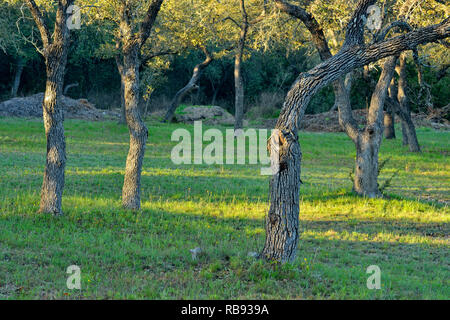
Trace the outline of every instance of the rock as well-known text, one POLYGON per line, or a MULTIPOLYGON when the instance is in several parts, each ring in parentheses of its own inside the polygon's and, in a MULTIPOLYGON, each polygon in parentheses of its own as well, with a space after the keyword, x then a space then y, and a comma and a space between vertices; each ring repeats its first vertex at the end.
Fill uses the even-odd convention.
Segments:
MULTIPOLYGON (((44 97, 44 93, 39 93, 31 96, 14 98, 0 103, 0 116, 7 117, 42 117, 42 102, 44 97)), ((95 106, 85 99, 80 99, 76 100, 62 95, 61 101, 63 106, 65 118, 69 118, 89 120, 98 120, 110 118, 117 118, 119 115, 115 112, 96 109, 95 106)))
POLYGON ((260 255, 256 252, 249 252, 248 255, 248 257, 255 258, 256 258, 260 255))
POLYGON ((202 251, 200 247, 197 247, 193 249, 188 250, 190 251, 192 255, 192 259, 195 260, 197 259, 197 257, 202 251))
MULTIPOLYGON (((187 123, 192 123, 195 121, 203 121, 204 124, 211 125, 234 125, 235 120, 234 116, 224 109, 218 106, 189 106, 175 113, 175 117, 178 122, 187 123)), ((244 121, 244 126, 248 126, 248 121, 244 121)))

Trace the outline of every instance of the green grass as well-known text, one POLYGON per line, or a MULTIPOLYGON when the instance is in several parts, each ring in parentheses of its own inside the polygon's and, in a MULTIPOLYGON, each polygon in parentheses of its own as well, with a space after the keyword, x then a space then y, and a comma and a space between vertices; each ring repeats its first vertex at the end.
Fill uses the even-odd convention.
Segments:
POLYGON ((301 235, 297 261, 282 266, 255 260, 247 256, 248 252, 261 250, 264 240, 264 216, 267 210, 269 177, 259 175, 260 165, 175 166, 170 160, 170 152, 175 143, 170 141, 171 132, 182 125, 148 123, 150 131, 142 179, 142 211, 135 213, 121 209, 120 198, 128 140, 128 129, 113 122, 65 121, 68 157, 63 204, 64 216, 59 218, 37 213, 45 158, 46 145, 42 121, 33 120, 0 119, 0 299, 77 299, 81 298, 214 299, 450 299, 449 216, 450 165, 448 161, 450 133, 421 128, 418 134, 424 153, 411 155, 401 144, 401 137, 394 141, 383 141, 380 160, 391 157, 381 174, 380 184, 398 169, 398 174, 387 189, 387 199, 366 199, 352 196, 349 176, 354 160, 354 146, 344 134, 300 133, 303 154, 300 217, 301 235), (82 290, 68 290, 66 268, 74 264, 81 267, 82 290), (377 264, 381 269, 382 290, 368 290, 366 268, 377 264), (201 247, 204 253, 193 261, 189 249, 201 247))
POLYGON ((177 114, 182 115, 186 113, 184 110, 189 107, 197 107, 208 108, 212 108, 212 106, 206 105, 192 105, 180 104, 177 108, 175 112, 175 114, 177 114))

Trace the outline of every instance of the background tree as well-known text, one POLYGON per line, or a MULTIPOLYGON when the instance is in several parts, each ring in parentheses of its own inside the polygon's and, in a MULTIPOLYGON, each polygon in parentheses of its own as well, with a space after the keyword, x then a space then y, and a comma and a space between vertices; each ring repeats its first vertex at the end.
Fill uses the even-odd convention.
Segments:
POLYGON ((26 14, 26 7, 24 3, 13 1, 9 2, 0 2, 0 10, 3 14, 0 18, 0 48, 6 55, 11 56, 14 62, 14 74, 11 83, 10 97, 15 97, 17 96, 21 81, 23 70, 29 61, 37 59, 38 55, 33 45, 32 45, 34 34, 34 23, 29 15, 26 14))

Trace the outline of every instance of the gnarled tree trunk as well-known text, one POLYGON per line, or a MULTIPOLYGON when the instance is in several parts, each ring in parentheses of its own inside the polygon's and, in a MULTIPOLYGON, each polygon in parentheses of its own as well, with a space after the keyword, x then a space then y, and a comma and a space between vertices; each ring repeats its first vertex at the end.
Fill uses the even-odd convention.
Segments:
POLYGON ((198 88, 197 83, 200 78, 203 71, 213 61, 213 57, 209 52, 206 47, 202 47, 202 51, 204 52, 205 56, 205 60, 201 63, 196 65, 193 71, 193 74, 190 80, 183 88, 178 91, 173 99, 165 116, 162 122, 168 122, 172 121, 175 112, 177 108, 187 94, 193 90, 198 88))

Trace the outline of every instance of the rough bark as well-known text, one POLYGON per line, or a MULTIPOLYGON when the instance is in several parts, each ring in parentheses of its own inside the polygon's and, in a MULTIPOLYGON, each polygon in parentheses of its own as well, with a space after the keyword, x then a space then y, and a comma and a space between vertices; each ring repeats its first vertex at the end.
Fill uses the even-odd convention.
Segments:
POLYGON ((136 44, 131 50, 124 55, 124 81, 125 116, 129 131, 130 137, 130 145, 129 152, 127 157, 124 181, 122 192, 122 204, 125 208, 135 210, 140 209, 140 201, 141 187, 140 180, 146 143, 148 136, 148 130, 141 117, 139 106, 139 52, 139 48, 136 44))
POLYGON ((73 0, 62 0, 58 1, 58 6, 53 34, 51 38, 44 18, 39 8, 33 0, 27 0, 27 5, 31 12, 40 32, 43 45, 42 52, 45 60, 47 80, 45 93, 43 103, 43 119, 47 143, 47 151, 46 162, 41 193, 40 212, 58 215, 62 215, 62 198, 65 176, 64 178, 66 159, 66 148, 63 123, 63 109, 60 101, 63 91, 64 77, 69 44, 69 31, 66 25, 67 17, 67 9, 73 2, 73 0))
POLYGON ((139 68, 141 63, 140 56, 141 49, 150 35, 151 30, 161 6, 163 0, 152 0, 150 4, 143 22, 139 25, 139 31, 137 36, 134 31, 133 18, 128 7, 126 1, 121 4, 119 15, 120 18, 118 46, 121 47, 121 56, 117 57, 118 64, 123 68, 121 77, 123 82, 124 89, 125 111, 125 117, 130 136, 130 145, 126 163, 124 182, 122 190, 122 204, 124 208, 134 210, 140 209, 141 201, 141 184, 140 182, 146 143, 148 136, 148 130, 141 116, 139 108, 139 68))
POLYGON ((206 47, 202 47, 202 50, 205 55, 205 60, 194 67, 192 76, 188 83, 184 87, 178 91, 173 99, 165 116, 162 122, 171 122, 173 118, 175 112, 177 108, 187 94, 193 90, 198 88, 197 83, 199 80, 204 69, 208 67, 213 60, 212 56, 209 52, 206 47))
POLYGON ((298 195, 300 184, 300 149, 296 135, 299 123, 303 116, 308 103, 317 91, 355 69, 389 56, 396 55, 403 51, 412 49, 421 44, 448 37, 450 33, 450 24, 447 19, 441 24, 423 28, 383 41, 368 45, 364 45, 363 38, 363 31, 365 16, 368 6, 373 4, 376 0, 360 0, 347 28, 345 44, 337 54, 305 73, 301 73, 288 92, 279 118, 275 127, 282 133, 280 140, 284 141, 280 147, 283 152, 279 155, 271 149, 271 161, 276 163, 279 156, 280 164, 280 171, 272 176, 270 187, 270 200, 271 206, 266 221, 266 242, 261 256, 283 262, 294 260, 297 248, 298 230, 298 218, 299 210, 298 195))
POLYGON ((235 97, 235 122, 234 129, 238 130, 243 128, 244 98, 244 86, 242 76, 242 60, 245 47, 245 43, 249 25, 248 22, 248 18, 245 7, 245 0, 240 0, 240 5, 242 17, 243 21, 240 27, 240 35, 236 51, 234 66, 235 97))
POLYGON ((274 143, 270 143, 270 154, 279 156, 279 172, 272 177, 270 185, 270 196, 271 200, 268 214, 266 217, 266 238, 264 247, 261 254, 265 259, 279 261, 283 263, 295 260, 299 236, 299 195, 301 167, 300 166, 302 156, 296 128, 292 128, 295 130, 287 131, 279 131, 279 136, 275 138, 279 143, 279 150, 274 143))
POLYGON ((21 78, 25 63, 24 62, 22 58, 18 57, 16 61, 16 69, 15 71, 13 83, 11 89, 11 96, 12 98, 17 97, 18 90, 20 86, 21 78))

